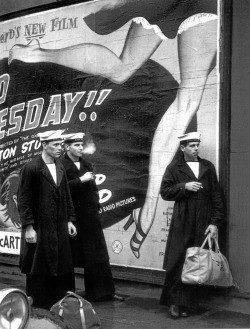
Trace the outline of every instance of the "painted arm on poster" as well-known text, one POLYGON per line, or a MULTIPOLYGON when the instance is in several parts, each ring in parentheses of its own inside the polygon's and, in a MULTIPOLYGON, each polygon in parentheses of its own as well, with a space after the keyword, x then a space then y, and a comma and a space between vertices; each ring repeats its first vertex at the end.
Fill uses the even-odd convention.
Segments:
POLYGON ((111 50, 104 46, 98 44, 88 43, 79 44, 59 49, 49 49, 41 48, 38 40, 36 38, 26 45, 18 44, 14 45, 10 51, 8 61, 9 65, 15 59, 25 62, 30 63, 48 62, 62 65, 89 74, 102 76, 117 84, 122 84, 132 76, 152 55, 166 37, 162 33, 158 26, 149 24, 145 18, 137 17, 132 20, 121 54, 118 56, 111 50))
POLYGON ((130 220, 129 225, 125 225, 126 229, 135 221, 136 228, 130 242, 131 249, 137 259, 140 257, 140 249, 154 221, 158 202, 162 177, 166 167, 172 160, 178 149, 179 145, 178 137, 185 132, 190 122, 199 109, 203 94, 209 74, 214 68, 216 63, 217 41, 217 23, 218 19, 217 15, 205 14, 200 14, 191 17, 185 21, 180 27, 178 33, 178 50, 180 70, 180 83, 176 98, 170 107, 166 111, 158 125, 153 139, 150 157, 149 174, 149 181, 145 201, 142 208, 134 210, 132 215, 133 221, 130 220))

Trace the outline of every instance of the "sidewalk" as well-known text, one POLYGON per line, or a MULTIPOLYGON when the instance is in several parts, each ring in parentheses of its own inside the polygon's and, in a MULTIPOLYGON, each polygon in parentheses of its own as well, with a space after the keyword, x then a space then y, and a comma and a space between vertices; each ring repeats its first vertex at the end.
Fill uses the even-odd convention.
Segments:
MULTIPOLYGON (((130 295, 125 302, 111 302, 93 303, 93 307, 100 317, 102 324, 102 329, 160 329, 183 328, 187 329, 204 328, 246 328, 250 329, 250 315, 215 309, 207 311, 202 314, 187 318, 183 318, 176 320, 171 319, 168 314, 165 306, 159 305, 158 299, 154 298, 143 298, 133 294, 130 289, 129 291, 130 295)), ((14 287, 25 290, 25 276, 22 275, 18 269, 9 267, 0 266, 0 289, 14 287)), ((83 279, 81 276, 77 276, 76 284, 77 290, 83 290, 83 279)), ((126 289, 124 285, 118 285, 117 292, 126 296, 126 289)))

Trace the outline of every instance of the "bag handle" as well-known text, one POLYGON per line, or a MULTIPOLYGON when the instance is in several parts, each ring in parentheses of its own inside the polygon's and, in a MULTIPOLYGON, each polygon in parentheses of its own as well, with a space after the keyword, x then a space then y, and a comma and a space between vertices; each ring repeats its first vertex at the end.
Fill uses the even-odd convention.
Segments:
POLYGON ((211 233, 207 234, 205 239, 201 247, 201 249, 204 249, 204 247, 208 241, 209 250, 213 249, 212 248, 211 242, 211 238, 210 234, 211 233))
POLYGON ((63 308, 62 304, 64 301, 66 299, 71 296, 76 298, 77 299, 79 303, 80 313, 82 328, 83 329, 87 329, 86 324, 84 313, 83 306, 83 304, 81 300, 78 295, 70 291, 69 290, 66 294, 66 295, 59 303, 59 316, 62 316, 63 312, 63 308))
POLYGON ((67 291, 65 298, 66 297, 73 296, 74 297, 78 299, 79 299, 79 295, 78 295, 75 293, 71 291, 67 291))
POLYGON ((217 253, 220 253, 220 250, 217 238, 214 238, 215 245, 215 249, 217 253))
POLYGON ((208 233, 201 247, 201 249, 204 249, 204 247, 208 241, 209 250, 212 250, 212 245, 214 240, 215 245, 215 249, 216 253, 220 253, 220 250, 217 238, 211 239, 211 233, 208 233))

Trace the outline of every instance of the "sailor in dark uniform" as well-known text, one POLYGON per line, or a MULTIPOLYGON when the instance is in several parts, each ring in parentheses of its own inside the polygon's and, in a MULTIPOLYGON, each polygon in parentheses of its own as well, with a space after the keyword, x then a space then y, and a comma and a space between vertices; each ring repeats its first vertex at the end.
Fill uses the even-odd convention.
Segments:
POLYGON ((93 301, 108 300, 123 300, 123 297, 116 295, 109 260, 109 256, 104 235, 99 216, 99 199, 98 190, 95 181, 92 164, 86 160, 82 158, 84 149, 83 142, 84 133, 75 133, 64 135, 64 140, 66 152, 61 161, 66 171, 77 219, 78 235, 73 239, 72 248, 74 260, 74 267, 84 267, 84 273, 85 291, 86 299, 93 301))

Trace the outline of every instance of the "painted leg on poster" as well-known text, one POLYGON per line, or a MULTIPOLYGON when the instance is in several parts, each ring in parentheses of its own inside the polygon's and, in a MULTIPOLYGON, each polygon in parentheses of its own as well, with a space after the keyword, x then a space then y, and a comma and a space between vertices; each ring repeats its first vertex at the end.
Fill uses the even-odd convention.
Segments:
MULTIPOLYGON (((162 177, 166 167, 172 160, 179 146, 178 141, 178 136, 185 133, 187 127, 191 120, 198 110, 200 105, 207 80, 209 74, 214 67, 216 61, 217 39, 217 16, 213 15, 212 20, 210 14, 208 21, 203 17, 202 23, 200 20, 189 28, 187 22, 187 28, 183 29, 180 27, 178 38, 178 50, 181 80, 176 99, 163 116, 156 130, 152 143, 149 171, 149 182, 145 202, 142 208, 134 211, 129 220, 128 224, 132 224, 134 219, 136 228, 130 242, 131 250, 136 258, 140 257, 140 249, 154 221, 159 195, 162 177)), ((126 230, 129 225, 125 225, 126 230)))
POLYGON ((122 84, 132 76, 152 55, 166 37, 163 35, 158 26, 149 24, 145 18, 137 17, 132 20, 131 24, 126 37, 123 49, 119 57, 113 52, 103 45, 88 43, 79 44, 59 49, 45 49, 40 47, 39 42, 35 40, 27 45, 14 45, 10 51, 8 62, 10 65, 14 59, 29 63, 45 62, 58 64, 64 66, 92 75, 99 75, 108 79, 117 84, 122 84))

